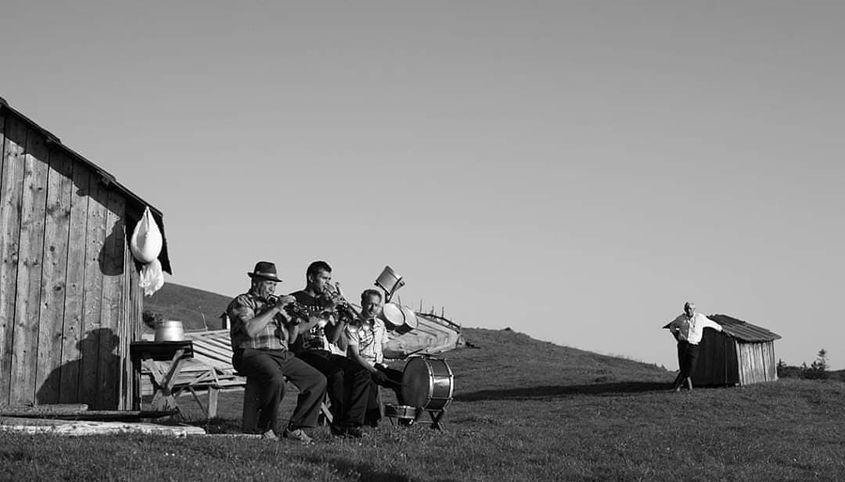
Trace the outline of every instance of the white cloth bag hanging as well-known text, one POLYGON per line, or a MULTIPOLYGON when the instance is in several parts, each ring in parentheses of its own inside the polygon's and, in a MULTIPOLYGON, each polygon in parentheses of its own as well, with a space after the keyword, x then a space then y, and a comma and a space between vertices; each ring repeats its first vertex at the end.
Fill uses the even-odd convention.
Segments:
POLYGON ((163 286, 164 281, 161 266, 158 258, 163 245, 163 236, 148 207, 146 207, 143 216, 134 229, 130 242, 130 249, 136 260, 143 264, 140 274, 140 285, 144 290, 145 295, 150 296, 163 286))

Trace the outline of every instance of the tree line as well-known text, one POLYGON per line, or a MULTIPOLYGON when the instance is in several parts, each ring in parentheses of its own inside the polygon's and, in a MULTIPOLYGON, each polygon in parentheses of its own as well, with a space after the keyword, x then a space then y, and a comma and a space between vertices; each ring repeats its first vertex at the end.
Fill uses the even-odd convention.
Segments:
POLYGON ((818 352, 815 360, 809 366, 804 361, 801 366, 789 366, 780 358, 777 365, 778 377, 783 378, 789 377, 807 379, 827 379, 829 376, 829 372, 827 360, 827 351, 823 348, 818 352))

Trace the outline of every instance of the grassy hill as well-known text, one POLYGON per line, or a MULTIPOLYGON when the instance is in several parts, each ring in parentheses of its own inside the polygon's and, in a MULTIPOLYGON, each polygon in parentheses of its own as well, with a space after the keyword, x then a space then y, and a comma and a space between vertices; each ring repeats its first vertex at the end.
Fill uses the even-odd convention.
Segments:
POLYGON ((461 389, 456 398, 470 401, 483 398, 494 393, 499 397, 539 397, 560 395, 588 390, 631 390, 635 387, 662 387, 661 383, 671 382, 675 375, 658 366, 616 357, 607 356, 537 340, 525 334, 509 330, 464 329, 463 334, 469 345, 479 347, 463 349, 445 354, 456 376, 456 384, 461 389))
POLYGON ((181 320, 186 331, 196 331, 210 329, 219 329, 223 326, 220 317, 233 297, 226 296, 173 283, 165 283, 163 287, 152 296, 144 299, 144 310, 161 314, 165 320, 181 320))
MULTIPOLYGON (((43 435, 4 434, 0 439, 0 479, 94 479, 337 480, 688 480, 845 479, 845 383, 834 380, 786 380, 737 388, 700 389, 678 393, 666 390, 675 374, 650 364, 596 354, 540 341, 513 330, 463 329, 470 346, 443 354, 455 374, 454 399, 447 411, 445 432, 429 430, 423 423, 405 428, 384 423, 362 440, 334 439, 324 426, 313 431, 317 446, 304 448, 290 443, 218 436, 177 439, 132 435, 73 439, 43 435)), ((242 391, 223 395, 218 419, 206 423, 196 403, 188 396, 179 399, 186 420, 219 434, 237 434, 241 415, 242 391)), ((297 392, 290 384, 282 412, 290 414, 297 392)), ((393 395, 383 393, 389 403, 393 395)))

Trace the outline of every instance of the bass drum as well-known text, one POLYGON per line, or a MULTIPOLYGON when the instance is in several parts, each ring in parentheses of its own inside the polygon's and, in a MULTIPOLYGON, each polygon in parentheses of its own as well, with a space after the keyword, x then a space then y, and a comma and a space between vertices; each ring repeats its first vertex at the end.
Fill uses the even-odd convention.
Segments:
POLYGON ((445 360, 424 356, 410 357, 403 371, 402 384, 402 395, 404 404, 413 407, 429 410, 437 410, 444 409, 452 400, 454 380, 453 372, 445 360))

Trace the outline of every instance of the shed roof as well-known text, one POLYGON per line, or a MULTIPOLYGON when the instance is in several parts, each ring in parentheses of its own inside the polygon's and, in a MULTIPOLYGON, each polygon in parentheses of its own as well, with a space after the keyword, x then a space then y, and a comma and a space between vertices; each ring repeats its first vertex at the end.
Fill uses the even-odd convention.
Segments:
MULTIPOLYGON (((748 342, 766 342, 781 339, 781 336, 764 328, 752 324, 745 321, 722 314, 713 314, 706 317, 717 323, 723 328, 724 332, 733 337, 748 342)), ((668 328, 670 324, 666 324, 663 328, 668 328)))
POLYGON ((52 149, 60 149, 71 158, 86 165, 101 177, 103 183, 124 195, 128 201, 128 205, 138 212, 134 215, 136 223, 140 218, 145 207, 149 207, 152 214, 161 229, 163 240, 162 250, 159 256, 163 271, 172 274, 172 270, 168 254, 166 237, 164 233, 163 213, 118 182, 114 176, 84 157, 63 144, 59 138, 10 106, 4 99, 0 96, 0 114, 4 111, 11 113, 27 125, 37 130, 46 137, 48 146, 52 149))

